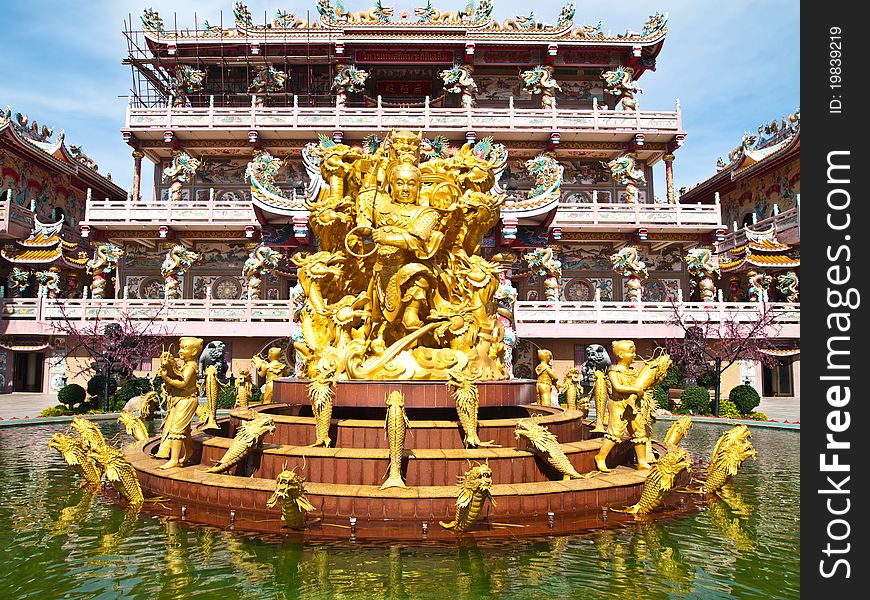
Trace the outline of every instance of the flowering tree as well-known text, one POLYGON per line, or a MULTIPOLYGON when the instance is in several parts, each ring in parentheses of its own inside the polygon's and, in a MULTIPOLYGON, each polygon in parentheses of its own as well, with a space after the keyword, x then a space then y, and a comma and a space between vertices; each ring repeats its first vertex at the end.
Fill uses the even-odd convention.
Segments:
POLYGON ((69 315, 64 301, 59 301, 54 306, 59 317, 51 320, 51 325, 56 335, 64 336, 67 341, 63 360, 84 354, 92 360, 79 366, 72 376, 100 373, 105 377, 102 398, 104 412, 109 410, 110 378, 114 372, 125 378, 129 378, 144 360, 153 357, 165 338, 172 334, 161 320, 161 314, 165 307, 158 308, 144 317, 140 314, 133 315, 128 310, 112 311, 110 315, 104 314, 97 301, 88 304, 88 319, 83 319, 69 315))
POLYGON ((779 316, 767 302, 757 303, 758 311, 750 314, 740 311, 726 311, 721 319, 714 320, 712 312, 706 312, 704 318, 697 318, 694 314, 682 312, 680 305, 671 300, 673 313, 668 323, 682 329, 684 335, 682 339, 666 339, 665 346, 674 363, 680 367, 687 378, 696 379, 707 372, 712 374, 714 386, 713 414, 718 417, 721 392, 721 374, 739 360, 755 361, 767 366, 774 366, 775 359, 763 351, 772 345, 781 328, 778 321, 779 316))

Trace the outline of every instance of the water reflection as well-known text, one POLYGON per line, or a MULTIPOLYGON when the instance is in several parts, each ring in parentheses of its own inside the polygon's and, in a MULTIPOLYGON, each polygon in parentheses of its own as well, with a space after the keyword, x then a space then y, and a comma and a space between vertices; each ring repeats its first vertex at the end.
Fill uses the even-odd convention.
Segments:
MULTIPOLYGON (((744 464, 733 484, 698 512, 641 521, 581 535, 534 540, 489 541, 463 536, 454 543, 382 544, 303 542, 298 535, 246 536, 234 531, 192 526, 185 521, 122 510, 87 489, 75 489, 78 482, 57 454, 42 448, 56 428, 29 428, 0 434, 0 519, 9 526, 0 529, 0 567, 10 599, 56 597, 57 589, 74 598, 198 598, 233 597, 281 599, 346 598, 438 598, 463 599, 577 597, 593 599, 658 598, 799 597, 799 464, 796 449, 799 433, 765 430, 752 434, 760 455, 757 461, 744 464)), ((695 456, 708 456, 722 429, 696 423, 683 442, 695 456)), ((103 432, 109 437, 114 431, 106 425, 103 432)))

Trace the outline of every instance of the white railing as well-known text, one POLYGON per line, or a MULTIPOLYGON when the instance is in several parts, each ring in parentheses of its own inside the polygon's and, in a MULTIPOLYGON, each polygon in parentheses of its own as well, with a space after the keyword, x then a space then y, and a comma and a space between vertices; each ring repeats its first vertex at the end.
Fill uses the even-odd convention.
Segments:
POLYGON ((800 206, 794 208, 784 211, 773 216, 759 221, 750 226, 745 226, 735 232, 728 233, 721 242, 717 244, 717 251, 722 252, 745 245, 747 242, 746 231, 763 231, 768 229, 773 226, 775 235, 779 235, 790 230, 800 227, 800 206))
POLYGON ((681 227, 686 226, 703 226, 722 227, 720 206, 715 204, 618 204, 593 202, 589 203, 574 203, 560 202, 551 226, 565 227, 598 225, 665 226, 681 227))
POLYGON ((288 322, 292 320, 293 305, 291 300, 252 300, 181 299, 172 301, 140 299, 104 299, 0 298, 0 319, 33 320, 44 322, 64 320, 72 322, 98 320, 108 322, 123 320, 166 322, 183 321, 216 322, 288 322))
POLYGON ((678 105, 676 111, 625 111, 600 109, 595 104, 591 110, 515 108, 511 97, 508 108, 481 107, 461 108, 431 107, 428 98, 422 107, 398 108, 379 105, 371 108, 355 107, 298 107, 298 99, 295 95, 293 106, 275 107, 178 107, 144 108, 127 106, 126 129, 165 129, 312 129, 371 130, 393 128, 436 130, 503 130, 538 131, 545 129, 556 131, 645 131, 675 133, 682 132, 681 112, 678 105))
POLYGON ((257 223, 250 200, 184 200, 178 201, 156 200, 151 201, 137 200, 117 200, 88 198, 86 204, 85 223, 117 222, 161 225, 166 223, 189 224, 233 223, 243 225, 257 223))
MULTIPOLYGON (((518 325, 542 323, 557 324, 597 324, 669 325, 675 317, 673 305, 669 302, 643 303, 621 302, 545 302, 517 301, 514 308, 515 321, 518 325)), ((678 311, 686 320, 722 322, 728 321, 749 322, 756 320, 764 306, 760 303, 721 303, 686 302, 677 304, 678 311)), ((774 312, 778 324, 800 324, 800 303, 768 303, 768 307, 774 312)))

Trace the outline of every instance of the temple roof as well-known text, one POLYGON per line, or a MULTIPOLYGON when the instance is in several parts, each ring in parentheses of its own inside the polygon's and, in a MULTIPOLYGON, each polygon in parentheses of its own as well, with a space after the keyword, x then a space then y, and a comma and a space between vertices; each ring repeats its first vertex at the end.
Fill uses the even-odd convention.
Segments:
POLYGON ((719 260, 720 269, 724 272, 740 271, 745 266, 767 270, 774 270, 796 268, 800 266, 800 256, 790 256, 793 246, 777 241, 775 228, 772 226, 762 231, 756 231, 746 230, 747 243, 743 245, 736 247, 722 254, 719 260))
POLYGON ((15 241, 21 248, 10 246, 2 249, 0 255, 9 262, 16 264, 32 264, 65 266, 77 269, 83 269, 89 258, 84 251, 79 250, 77 245, 62 239, 63 219, 53 223, 43 223, 36 219, 33 231, 27 239, 15 241))

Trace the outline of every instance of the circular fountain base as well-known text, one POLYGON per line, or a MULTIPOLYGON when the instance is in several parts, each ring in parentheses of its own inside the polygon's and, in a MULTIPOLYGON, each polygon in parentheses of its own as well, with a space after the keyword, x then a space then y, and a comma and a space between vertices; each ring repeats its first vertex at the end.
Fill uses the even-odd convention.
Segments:
POLYGON ((407 539, 453 538, 456 534, 437 523, 454 519, 457 492, 456 481, 472 464, 486 462, 493 472, 492 499, 472 532, 477 536, 528 535, 558 531, 575 531, 606 525, 608 507, 622 507, 638 501, 648 472, 631 467, 634 451, 628 442, 615 447, 608 458, 611 474, 596 473, 593 458, 601 446, 601 438, 592 438, 590 422, 584 420, 581 413, 527 403, 534 395, 534 381, 486 382, 480 383, 479 437, 496 445, 468 450, 445 382, 340 382, 336 387, 330 435, 335 442, 335 448, 309 447, 315 441, 314 424, 306 394, 307 381, 287 380, 276 382, 275 395, 284 402, 231 411, 230 416, 220 421, 221 432, 194 430, 195 452, 193 463, 183 468, 159 470, 162 461, 152 457, 160 441, 156 437, 130 446, 126 452, 136 468, 144 493, 173 501, 166 506, 191 521, 265 532, 283 531, 279 508, 267 508, 266 503, 275 491, 275 477, 284 469, 295 469, 306 479, 305 490, 314 510, 309 513, 305 536, 407 539), (408 488, 379 489, 390 466, 389 447, 384 433, 385 395, 396 388, 404 392, 409 422, 401 473, 408 488), (259 412, 272 415, 276 430, 264 436, 262 446, 222 475, 204 472, 224 455, 241 423, 259 412), (558 438, 563 453, 583 478, 567 480, 523 439, 514 439, 516 421, 533 415, 558 438))

